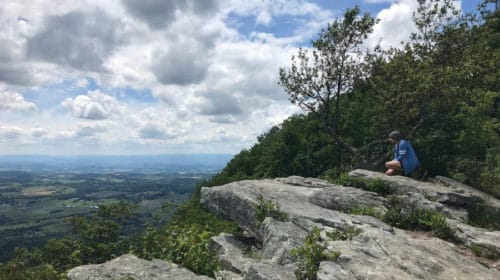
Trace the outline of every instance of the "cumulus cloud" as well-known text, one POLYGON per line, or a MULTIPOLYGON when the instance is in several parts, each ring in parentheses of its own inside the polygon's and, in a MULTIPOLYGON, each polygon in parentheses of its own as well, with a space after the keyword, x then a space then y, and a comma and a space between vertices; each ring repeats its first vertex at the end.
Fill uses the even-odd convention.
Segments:
POLYGON ((17 140, 18 139, 22 137, 25 133, 26 132, 22 129, 17 127, 10 126, 8 127, 2 126, 0 126, 0 140, 7 141, 17 140))
POLYGON ((178 135, 178 134, 168 130, 164 125, 164 124, 159 123, 149 122, 142 125, 138 128, 139 137, 145 139, 175 139, 178 135))
POLYGON ((44 136, 47 135, 48 131, 42 128, 38 127, 31 129, 30 134, 32 137, 39 138, 44 136))
POLYGON ((8 91, 4 91, 6 92, 0 92, 0 112, 1 110, 24 111, 33 111, 37 110, 37 106, 33 103, 26 101, 22 95, 16 92, 8 91))
POLYGON ((231 11, 237 15, 250 16, 248 15, 254 16, 257 24, 267 25, 272 21, 273 17, 286 15, 293 16, 297 16, 312 15, 316 16, 324 14, 324 10, 316 4, 301 0, 278 0, 272 1, 250 0, 232 0, 230 5, 231 11))
POLYGON ((120 20, 114 18, 99 9, 91 11, 74 11, 61 15, 48 16, 45 20, 45 27, 37 33, 28 39, 26 48, 28 57, 39 60, 46 61, 87 71, 102 71, 102 65, 107 57, 118 47, 121 41, 120 34, 121 24, 120 20))
POLYGON ((80 95, 74 98, 69 98, 65 100, 61 105, 66 108, 73 113, 76 117, 85 119, 94 120, 100 120, 105 119, 115 114, 120 114, 121 110, 120 106, 115 98, 109 95, 99 92, 101 91, 91 91, 86 95, 80 95))
MULTIPOLYGON (((150 152, 235 152, 255 142, 255 137, 299 110, 292 106, 282 88, 278 84, 278 68, 290 66, 290 59, 300 45, 307 48, 307 44, 339 11, 323 9, 318 2, 304 0, 238 0, 220 1, 170 0, 72 1, 55 2, 34 0, 30 1, 7 1, 0 10, 0 93, 9 89, 9 102, 5 102, 7 94, 0 95, 0 118, 9 129, 3 128, 2 136, 16 137, 53 147, 58 153, 60 144, 68 149, 75 146, 92 153, 98 146, 124 153, 141 151, 150 152), (28 86, 37 106, 16 92, 23 92, 28 86), (38 110, 36 114, 13 114, 13 110, 20 111, 38 110), (78 119, 64 118, 67 111, 78 119), (75 92, 80 95, 68 97, 66 92, 75 92), (147 92, 148 98, 140 98, 143 91, 147 92)), ((380 21, 368 43, 374 45, 381 39, 384 46, 397 44, 411 33, 411 12, 415 7, 416 0, 387 1, 391 6, 379 13, 380 21)), ((364 0, 373 3, 382 0, 364 0)))
POLYGON ((107 130, 107 128, 103 125, 81 125, 75 130, 73 135, 78 138, 81 138, 92 137, 107 130))
POLYGON ((152 68, 153 72, 160 83, 164 84, 187 85, 199 82, 203 80, 206 74, 209 63, 206 50, 201 48, 196 45, 192 46, 184 44, 179 44, 170 49, 167 53, 163 55, 153 64, 152 68))
POLYGON ((166 1, 162 0, 122 0, 125 7, 128 12, 137 18, 147 23, 152 29, 160 29, 165 27, 175 20, 177 11, 182 12, 193 11, 197 14, 206 14, 215 11, 218 6, 218 0, 205 0, 201 1, 195 0, 170 0, 166 1))
POLYGON ((418 30, 412 19, 413 13, 417 10, 418 4, 416 0, 401 0, 400 2, 394 3, 388 8, 382 10, 377 14, 377 18, 380 20, 374 27, 373 32, 369 37, 366 43, 371 49, 378 44, 383 48, 397 47, 401 45, 401 42, 405 42, 409 40, 410 34, 418 30))
POLYGON ((200 102, 200 113, 207 115, 214 115, 218 116, 223 115, 231 115, 233 116, 242 114, 243 110, 242 106, 237 98, 229 94, 221 93, 212 93, 203 98, 200 102))
MULTIPOLYGON (((417 0, 401 0, 397 1, 385 1, 388 2, 392 2, 389 8, 383 9, 377 14, 377 18, 380 20, 374 27, 373 32, 366 41, 366 45, 371 48, 375 47, 378 44, 385 49, 392 47, 400 47, 402 42, 407 42, 409 39, 411 34, 417 32, 418 30, 413 20, 413 15, 417 10, 419 5, 417 0)), ((455 7, 460 10, 461 8, 461 1, 454 1, 455 7)), ((372 0, 374 3, 376 0, 372 0)))

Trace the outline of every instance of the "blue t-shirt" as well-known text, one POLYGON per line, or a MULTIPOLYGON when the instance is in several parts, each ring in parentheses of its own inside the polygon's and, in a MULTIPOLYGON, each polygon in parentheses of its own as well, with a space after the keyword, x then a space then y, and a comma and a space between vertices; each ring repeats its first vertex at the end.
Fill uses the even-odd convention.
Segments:
POLYGON ((394 160, 397 160, 401 162, 405 175, 407 175, 413 171, 418 167, 420 163, 417 156, 412 147, 409 141, 403 140, 401 140, 400 143, 395 145, 394 148, 394 160))

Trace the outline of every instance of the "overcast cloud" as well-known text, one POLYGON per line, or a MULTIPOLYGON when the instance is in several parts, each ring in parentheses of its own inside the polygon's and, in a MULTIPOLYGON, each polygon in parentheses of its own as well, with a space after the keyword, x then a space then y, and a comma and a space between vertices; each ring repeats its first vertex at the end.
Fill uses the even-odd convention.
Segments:
POLYGON ((256 137, 300 110, 290 104, 285 93, 278 85, 278 68, 290 66, 290 58, 301 47, 307 48, 320 29, 343 13, 346 8, 357 4, 380 19, 365 46, 372 47, 380 42, 383 47, 396 46, 416 29, 410 19, 418 0, 363 0, 354 1, 260 0, 201 1, 189 0, 88 0, 76 1, 22 0, 5 2, 0 8, 0 154, 26 153, 83 154, 201 153, 206 152, 235 153, 254 144, 256 137))

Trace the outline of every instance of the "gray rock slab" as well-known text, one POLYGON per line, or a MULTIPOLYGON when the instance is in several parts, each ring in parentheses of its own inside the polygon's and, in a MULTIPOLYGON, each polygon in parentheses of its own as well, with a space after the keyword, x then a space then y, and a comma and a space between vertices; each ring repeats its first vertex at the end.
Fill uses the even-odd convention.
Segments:
POLYGON ((313 194, 310 198, 310 202, 321 207, 329 209, 338 210, 344 212, 357 208, 374 208, 381 213, 385 213, 387 210, 384 205, 385 199, 377 194, 377 193, 365 191, 360 189, 335 185, 332 185, 316 191, 313 194))
POLYGON ((205 276, 199 276, 188 270, 175 264, 161 260, 154 260, 150 261, 138 258, 129 254, 127 254, 102 264, 80 266, 70 270, 67 275, 69 280, 117 280, 129 277, 136 279, 161 280, 174 279, 193 280, 212 279, 205 276))
POLYGON ((391 227, 377 219, 369 216, 359 216, 349 215, 338 211, 324 208, 309 201, 319 189, 286 184, 278 180, 247 180, 209 188, 202 188, 201 193, 201 203, 207 207, 210 211, 220 217, 234 221, 242 228, 250 233, 262 242, 263 238, 261 233, 257 227, 257 223, 255 213, 255 206, 257 203, 257 198, 260 194, 267 200, 272 200, 278 203, 283 211, 289 214, 291 220, 304 219, 327 226, 337 228, 345 228, 345 225, 368 224, 371 226, 381 228, 388 231, 393 231, 391 227))
POLYGON ((269 259, 273 262, 282 265, 293 263, 294 259, 289 252, 293 249, 303 245, 309 232, 290 221, 282 222, 268 217, 263 221, 261 228, 263 239, 262 252, 262 256, 269 259))
POLYGON ((254 259, 249 257, 245 257, 244 253, 244 249, 246 244, 242 242, 241 238, 232 234, 222 233, 217 236, 211 237, 211 247, 218 255, 219 261, 222 269, 234 272, 240 274, 245 274, 248 270, 250 266, 257 263, 258 261, 254 259))
POLYGON ((500 209, 500 200, 473 188, 462 184, 437 184, 418 181, 407 177, 399 176, 388 176, 382 173, 359 169, 349 172, 350 176, 369 179, 381 179, 388 183, 396 193, 413 192, 417 192, 422 193, 427 199, 449 205, 460 206, 465 206, 476 203, 483 203, 496 209, 500 209))
POLYGON ((373 228, 369 228, 351 241, 334 241, 328 242, 328 251, 341 251, 340 257, 334 262, 327 261, 321 263, 320 270, 317 275, 319 280, 334 279, 456 279, 466 280, 471 279, 500 279, 500 274, 498 270, 490 269, 475 261, 460 254, 455 245, 436 238, 417 239, 410 236, 401 230, 397 230, 392 234, 373 228))
POLYGON ((486 250, 491 257, 500 258, 500 231, 490 231, 461 223, 455 223, 452 221, 448 223, 455 229, 455 234, 462 243, 471 248, 475 247, 480 250, 486 250))
POLYGON ((251 267, 248 272, 245 276, 244 280, 287 280, 296 279, 294 272, 295 270, 295 266, 283 266, 275 264, 258 264, 251 267))

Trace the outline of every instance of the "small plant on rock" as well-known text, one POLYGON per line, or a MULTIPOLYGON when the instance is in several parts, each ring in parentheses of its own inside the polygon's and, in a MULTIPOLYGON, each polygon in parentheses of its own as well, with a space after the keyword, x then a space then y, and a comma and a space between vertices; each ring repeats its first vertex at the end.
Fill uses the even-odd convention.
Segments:
POLYGON ((383 214, 381 211, 375 208, 371 207, 355 207, 348 210, 347 213, 355 215, 365 215, 374 217, 378 219, 382 220, 384 215, 383 214))
POLYGON ((368 191, 375 192, 383 196, 386 196, 393 193, 392 189, 391 189, 390 185, 383 180, 379 178, 375 179, 364 179, 360 178, 352 177, 347 174, 343 173, 334 181, 335 184, 352 187, 359 188, 368 191))
POLYGON ((351 241, 353 237, 354 237, 358 235, 363 231, 361 229, 353 227, 354 226, 349 226, 344 230, 337 230, 333 232, 327 232, 326 235, 334 241, 342 240, 343 241, 347 240, 351 241))
POLYGON ((444 215, 427 209, 419 209, 410 205, 405 205, 405 202, 396 197, 391 197, 389 200, 389 204, 388 210, 383 219, 386 223, 399 228, 404 229, 423 231, 432 231, 433 235, 444 240, 456 241, 457 239, 453 231, 448 224, 444 215))
POLYGON ((299 280, 313 280, 317 279, 316 276, 319 266, 322 261, 328 260, 335 261, 340 255, 340 251, 335 251, 331 253, 323 253, 326 249, 325 245, 321 243, 320 228, 314 227, 310 234, 307 237, 304 245, 300 247, 296 248, 291 251, 292 256, 296 258, 298 262, 298 266, 295 272, 296 278, 299 280))
POLYGON ((279 221, 287 221, 289 217, 287 213, 282 211, 278 203, 272 200, 266 200, 260 193, 257 198, 256 215, 257 225, 260 226, 266 217, 271 217, 279 221))

